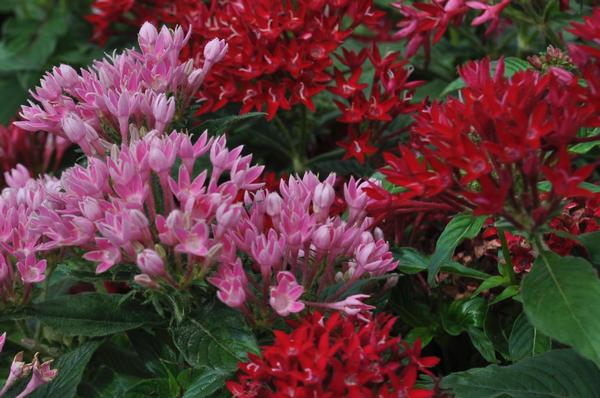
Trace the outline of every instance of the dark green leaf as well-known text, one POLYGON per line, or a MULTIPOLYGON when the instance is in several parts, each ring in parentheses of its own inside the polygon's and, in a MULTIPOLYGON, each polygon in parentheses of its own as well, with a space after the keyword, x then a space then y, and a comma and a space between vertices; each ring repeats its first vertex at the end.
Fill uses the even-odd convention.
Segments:
POLYGON ((484 299, 479 297, 474 297, 466 299, 453 301, 443 315, 442 320, 442 325, 448 334, 457 335, 472 328, 481 328, 484 322, 487 305, 484 299))
POLYGON ((478 368, 449 375, 442 380, 442 387, 450 390, 454 393, 456 398, 555 398, 594 398, 600 397, 600 371, 592 362, 580 357, 573 350, 565 349, 551 351, 532 358, 528 358, 512 365, 503 367, 492 365, 485 368, 478 368))
POLYGON ((124 295, 93 293, 84 293, 75 295, 63 296, 36 304, 28 308, 28 314, 62 334, 72 336, 104 336, 128 330, 155 323, 159 321, 154 313, 142 306, 129 300, 122 301, 124 295))
MULTIPOLYGON (((425 256, 417 251, 416 249, 408 247, 402 247, 400 248, 393 248, 392 251, 399 262, 398 271, 405 274, 414 274, 427 270, 430 260, 425 256)), ((441 267, 440 271, 477 279, 486 279, 490 277, 490 275, 484 272, 471 268, 465 266, 455 261, 446 261, 441 267)))
POLYGON ((18 112, 19 106, 26 101, 28 95, 26 90, 22 88, 15 76, 10 77, 4 77, 0 79, 0 97, 4 99, 0 108, 0 124, 6 125, 13 119, 18 112))
POLYGON ((600 265, 600 231, 594 231, 596 232, 585 233, 578 236, 577 238, 587 251, 591 262, 596 265, 600 265))
POLYGON ((551 349, 551 340, 536 329, 529 323, 525 314, 521 313, 514 323, 509 339, 509 353, 512 361, 518 361, 527 357, 535 356, 548 351, 551 349))
POLYGON ((173 391, 172 387, 168 379, 147 379, 138 383, 131 388, 127 390, 123 396, 123 398, 177 398, 179 393, 178 391, 173 391))
POLYGON ((232 370, 237 368, 238 362, 245 360, 248 352, 258 353, 258 348, 254 336, 246 324, 243 317, 239 312, 218 303, 213 306, 205 306, 201 312, 194 314, 172 330, 173 341, 187 362, 194 367, 208 367, 232 370))
POLYGON ((571 257, 561 257, 551 252, 544 252, 536 260, 531 271, 524 279, 522 285, 522 295, 525 312, 532 325, 548 336, 562 343, 570 345, 582 355, 600 364, 600 282, 597 274, 591 264, 581 258, 571 257))
POLYGON ((237 115, 232 115, 219 118, 215 119, 210 119, 203 122, 198 128, 199 131, 208 130, 209 135, 220 135, 230 130, 238 124, 244 122, 250 122, 263 117, 267 114, 260 112, 250 112, 245 114, 237 115))
POLYGON ((185 392, 182 398, 207 398, 225 386, 225 382, 231 377, 233 373, 217 369, 207 369, 199 376, 185 392))
POLYGON ((454 217, 447 225, 437 241, 435 251, 431 257, 428 268, 428 281, 431 285, 435 285, 435 278, 441 267, 450 260, 457 246, 461 243, 463 239, 475 237, 479 232, 485 220, 485 216, 476 217, 470 214, 465 213, 454 217))
POLYGON ((496 358, 494 345, 490 338, 486 334, 483 330, 475 327, 473 327, 468 329, 468 334, 470 339, 474 346, 486 361, 491 362, 496 362, 496 358))
POLYGON ((81 381, 84 371, 94 352, 100 345, 101 341, 91 341, 60 357, 52 366, 58 370, 58 374, 55 380, 48 384, 44 385, 28 397, 32 398, 70 398, 75 397, 77 391, 77 387, 81 381))

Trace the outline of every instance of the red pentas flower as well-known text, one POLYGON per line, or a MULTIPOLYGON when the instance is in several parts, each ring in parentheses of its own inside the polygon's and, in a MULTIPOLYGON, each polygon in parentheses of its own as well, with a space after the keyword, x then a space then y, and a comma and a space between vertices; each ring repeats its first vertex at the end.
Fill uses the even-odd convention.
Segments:
POLYGON ((59 137, 50 134, 40 133, 36 134, 23 130, 11 123, 7 127, 0 125, 0 187, 4 187, 3 173, 10 170, 19 164, 23 165, 33 174, 56 170, 69 143, 59 137))
POLYGON ((399 59, 399 53, 395 52, 382 56, 375 45, 370 51, 364 50, 358 53, 351 51, 344 51, 343 56, 337 56, 345 70, 334 69, 335 85, 328 89, 334 94, 342 98, 334 101, 343 114, 336 120, 348 125, 348 139, 336 143, 347 151, 343 159, 356 158, 362 165, 366 156, 370 156, 377 152, 377 148, 373 144, 391 138, 390 134, 384 135, 394 119, 400 115, 413 113, 421 105, 412 103, 414 91, 423 82, 417 81, 409 81, 412 69, 405 60, 399 59), (360 83, 364 66, 367 60, 373 65, 375 71, 370 84, 360 83), (364 90, 370 86, 370 90, 364 90))
POLYGON ((425 398, 434 396, 434 390, 416 387, 416 382, 419 372, 434 377, 429 369, 438 363, 438 358, 421 356, 420 341, 412 345, 389 335, 396 319, 388 315, 361 317, 345 317, 336 313, 327 318, 317 312, 309 315, 294 325, 292 332, 275 331, 275 342, 270 346, 262 347, 261 357, 249 353, 249 362, 240 364, 240 370, 235 381, 228 381, 227 387, 234 397, 247 398, 284 398, 288 397, 305 398, 313 397, 328 398, 338 397, 361 398, 387 398, 398 397, 425 398))
POLYGON ((387 166, 380 170, 390 181, 405 188, 404 192, 392 194, 374 186, 371 193, 380 199, 380 208, 420 209, 423 205, 417 201, 439 204, 440 208, 459 210, 469 209, 478 214, 500 215, 524 231, 532 231, 547 221, 551 214, 559 209, 563 198, 590 197, 595 194, 580 186, 594 170, 594 164, 576 168, 573 164, 573 155, 569 151, 569 145, 581 141, 579 134, 581 128, 595 127, 599 110, 591 99, 596 95, 590 87, 582 85, 572 73, 564 71, 567 77, 530 70, 520 71, 510 78, 505 77, 503 59, 499 60, 492 75, 490 60, 485 59, 467 64, 458 70, 465 84, 458 98, 451 97, 443 103, 434 103, 418 113, 411 129, 411 145, 400 147, 399 155, 386 155, 387 166), (552 183, 549 194, 543 193, 538 186, 543 180, 552 183))
MULTIPOLYGON (((267 112, 269 119, 273 118, 279 109, 287 110, 298 103, 315 110, 311 97, 325 89, 332 77, 327 69, 332 65, 331 55, 354 31, 359 25, 376 26, 384 13, 375 10, 371 0, 303 0, 291 2, 283 2, 279 0, 243 0, 211 1, 209 5, 199 1, 171 1, 157 0, 145 2, 131 0, 122 6, 108 6, 101 0, 95 0, 95 11, 103 7, 108 10, 103 14, 112 18, 112 10, 119 9, 128 12, 118 17, 119 21, 142 24, 143 18, 192 27, 193 34, 189 50, 199 65, 204 57, 202 43, 215 37, 227 40, 228 50, 226 58, 219 63, 205 82, 200 98, 204 102, 198 113, 218 110, 229 103, 241 103, 243 113, 254 109, 267 112)), ((107 30, 102 28, 104 22, 88 17, 97 27, 99 37, 103 37, 107 30)))

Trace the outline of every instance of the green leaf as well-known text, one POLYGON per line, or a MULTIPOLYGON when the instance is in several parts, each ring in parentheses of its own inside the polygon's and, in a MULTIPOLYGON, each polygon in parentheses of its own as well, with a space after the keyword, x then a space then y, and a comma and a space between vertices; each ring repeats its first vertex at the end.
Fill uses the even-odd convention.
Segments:
POLYGON ((145 366, 153 375, 160 377, 169 377, 169 371, 176 371, 167 365, 176 363, 176 356, 167 343, 157 335, 151 333, 141 329, 136 329, 127 332, 127 335, 134 349, 145 366))
POLYGON ((39 71, 46 63, 54 51, 61 36, 65 34, 68 26, 68 16, 61 7, 54 7, 45 20, 39 21, 32 19, 10 19, 4 23, 3 29, 6 34, 0 46, 0 72, 9 73, 24 70, 39 71))
POLYGON ((512 286, 507 286, 503 291, 490 302, 490 305, 493 305, 510 298, 515 296, 519 293, 520 289, 521 288, 517 285, 510 285, 512 286))
POLYGON ((75 295, 63 296, 33 305, 27 309, 28 314, 62 334, 69 336, 105 336, 159 322, 155 314, 140 305, 129 300, 121 302, 124 296, 116 294, 84 293, 75 295))
POLYGON ((468 299, 456 300, 452 302, 443 315, 442 320, 442 325, 444 329, 448 334, 456 336, 472 328, 479 328, 483 326, 487 309, 487 305, 484 299, 480 297, 473 297, 468 299))
POLYGON ((412 344, 418 339, 420 339, 422 347, 427 346, 432 340, 435 336, 435 330, 430 327, 417 327, 412 329, 404 336, 404 340, 412 344))
POLYGON ((194 367, 209 367, 230 370, 236 369, 239 362, 246 360, 248 352, 258 353, 258 347, 254 336, 240 313, 221 304, 217 304, 210 306, 206 306, 199 312, 189 317, 180 325, 172 329, 172 337, 177 348, 189 364, 194 367))
POLYGON ((93 354, 100 345, 102 341, 91 341, 62 356, 53 364, 53 368, 58 369, 58 374, 55 380, 48 384, 42 386, 28 397, 32 398, 70 398, 75 397, 77 391, 77 387, 81 381, 85 369, 93 354))
POLYGON ((263 117, 267 114, 263 112, 250 112, 245 114, 237 115, 232 115, 214 119, 210 119, 203 122, 198 128, 199 131, 208 130, 209 135, 221 135, 226 132, 230 130, 238 124, 244 122, 250 122, 263 117))
POLYGON ((149 379, 141 381, 125 392, 122 398, 177 398, 179 391, 173 391, 172 387, 168 379, 160 378, 162 379, 149 379))
POLYGON ((600 265, 600 231, 594 231, 596 232, 585 233, 578 236, 577 238, 587 251, 591 262, 596 265, 600 265))
POLYGON ((544 252, 536 260, 531 271, 524 279, 522 283, 522 296, 525 312, 532 325, 548 336, 562 343, 570 345, 579 353, 600 365, 600 282, 597 274, 591 264, 581 258, 571 257, 561 257, 551 252, 544 252))
POLYGON ((430 285, 435 285, 435 278, 442 265, 451 260, 451 258, 457 246, 466 238, 474 238, 479 232, 482 227, 486 217, 482 216, 476 217, 470 214, 460 214, 452 219, 445 228, 437 241, 435 251, 431 257, 428 268, 428 281, 430 285))
MULTIPOLYGON (((392 251, 399 262, 398 271, 405 274, 414 274, 427 270, 429 263, 429 259, 414 248, 406 247, 402 247, 398 248, 393 248, 392 251)), ((490 275, 481 271, 467 267, 455 261, 447 261, 441 266, 440 271, 477 279, 486 279, 490 277, 490 275)))
POLYGON ((225 386, 225 383, 234 373, 217 369, 208 369, 199 376, 185 392, 182 398, 207 398, 225 386))
POLYGON ((0 124, 6 125, 14 118, 18 111, 20 105, 25 102, 28 96, 27 91, 19 83, 15 76, 10 77, 4 77, 0 79, 0 97, 4 99, 0 108, 0 124))
POLYGON ((468 334, 473 345, 486 361, 491 362, 496 362, 496 358, 494 345, 491 340, 483 330, 478 328, 473 327, 468 329, 468 334))
POLYGON ((536 329, 531 324, 524 313, 521 313, 515 321, 509 339, 509 353, 512 361, 518 361, 527 357, 535 356, 548 351, 551 349, 551 340, 536 329))
POLYGON ((455 373, 445 377, 442 381, 442 387, 451 390, 457 398, 567 398, 600 397, 600 371, 592 362, 578 356, 574 351, 567 349, 551 351, 535 357, 525 359, 515 364, 503 367, 493 365, 483 368, 477 368, 462 372, 455 373))
POLYGON ((480 286, 476 289, 473 295, 478 295, 482 292, 496 287, 501 286, 508 282, 507 278, 506 278, 502 276, 492 276, 482 282, 480 286))

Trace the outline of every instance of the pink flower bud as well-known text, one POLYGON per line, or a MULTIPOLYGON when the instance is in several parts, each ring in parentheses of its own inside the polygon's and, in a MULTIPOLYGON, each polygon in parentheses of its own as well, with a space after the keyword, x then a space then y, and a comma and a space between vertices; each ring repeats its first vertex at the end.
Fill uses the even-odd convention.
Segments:
POLYGON ((137 256, 137 264, 141 271, 151 277, 157 277, 165 275, 165 268, 163 260, 160 256, 156 251, 149 249, 143 249, 137 256))
POLYGON ((204 49, 204 57, 207 63, 212 65, 220 61, 225 55, 227 53, 228 45, 225 41, 215 38, 207 43, 204 49))
POLYGON ((319 183, 315 188, 313 196, 313 209, 316 213, 321 212, 328 213, 330 207, 333 203, 335 199, 335 192, 332 186, 325 182, 323 183, 319 183))
POLYGON ((12 188, 21 188, 25 186, 27 182, 31 179, 28 169, 21 164, 17 164, 16 167, 9 171, 4 173, 4 177, 7 185, 12 188))
POLYGON ((270 192, 267 196, 265 200, 266 206, 266 212, 270 217, 278 216, 281 212, 282 208, 283 200, 279 194, 275 192, 270 192))
POLYGON ((5 343, 6 337, 6 332, 5 332, 1 335, 0 336, 0 352, 2 352, 5 343))
POLYGON ((53 71, 56 81, 62 86, 66 88, 70 88, 79 82, 79 77, 76 71, 70 66, 62 63, 59 67, 55 67, 53 71))
POLYGON ((322 225, 314 231, 312 236, 312 240, 317 249, 323 252, 330 250, 335 238, 335 230, 332 225, 326 224, 328 225, 322 225))
POLYGON ((138 40, 141 49, 145 52, 151 49, 155 42, 158 36, 158 32, 155 26, 149 22, 145 22, 140 29, 138 36, 138 40))
POLYGON ((74 113, 70 113, 65 115, 61 121, 63 130, 68 139, 72 142, 78 144, 83 141, 86 136, 86 128, 83 122, 79 116, 74 113))
POLYGON ((11 275, 12 274, 10 264, 8 264, 4 256, 0 253, 0 286, 2 286, 8 283, 10 283, 11 275))
POLYGON ((146 274, 139 274, 134 276, 134 282, 145 288, 152 289, 159 289, 160 287, 161 286, 148 275, 146 274))

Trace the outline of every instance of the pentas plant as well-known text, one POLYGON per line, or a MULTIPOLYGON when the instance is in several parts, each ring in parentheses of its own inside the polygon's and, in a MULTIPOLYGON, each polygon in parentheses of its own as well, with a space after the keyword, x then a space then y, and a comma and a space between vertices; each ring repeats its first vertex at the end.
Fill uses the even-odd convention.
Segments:
POLYGON ((595 164, 576 167, 568 146, 577 142, 594 140, 598 137, 579 138, 580 130, 598 125, 598 110, 594 105, 594 80, 582 86, 577 77, 564 69, 553 68, 546 74, 531 70, 520 71, 510 78, 504 77, 504 61, 498 60, 494 74, 488 59, 469 63, 458 70, 465 83, 459 98, 450 97, 443 103, 435 102, 419 113, 411 130, 411 144, 399 146, 400 155, 386 154, 387 167, 380 170, 390 181, 406 189, 394 195, 376 187, 370 193, 381 202, 372 209, 384 211, 389 206, 399 211, 435 208, 459 211, 464 209, 473 210, 475 214, 501 215, 520 230, 531 232, 543 225, 553 213, 559 209, 563 198, 592 197, 593 192, 581 186, 594 170, 595 164), (548 192, 539 185, 548 180, 551 186, 548 192))
POLYGON ((387 128, 398 116, 410 114, 419 107, 412 103, 414 91, 422 82, 408 80, 411 74, 412 69, 405 60, 400 60, 397 52, 390 53, 382 56, 377 46, 373 46, 371 51, 364 49, 359 52, 344 50, 343 55, 337 57, 346 70, 334 69, 335 86, 328 90, 341 98, 334 100, 342 114, 337 120, 348 125, 348 138, 337 143, 345 150, 344 159, 354 158, 361 164, 365 163, 365 158, 375 154, 379 151, 376 145, 393 138, 403 131, 386 134, 387 128), (367 60, 374 66, 374 72, 370 84, 363 82, 363 71, 366 67, 367 60), (369 93, 365 89, 370 85, 369 93))
MULTIPOLYGON (((588 254, 586 248, 576 239, 581 235, 600 231, 600 209, 596 199, 586 199, 567 203, 562 209, 559 215, 552 218, 548 223, 551 233, 544 234, 543 239, 548 249, 562 256, 574 255, 579 253, 588 254)), ((515 273, 529 272, 535 259, 534 252, 532 245, 525 237, 507 231, 503 231, 510 259, 510 263, 515 273)), ((501 247, 498 228, 491 223, 483 229, 481 236, 485 239, 495 243, 496 248, 501 247)))
MULTIPOLYGON (((145 24, 138 35, 142 54, 131 49, 109 61, 97 62, 94 71, 84 71, 86 78, 72 74, 73 85, 67 91, 77 93, 77 88, 91 88, 91 92, 81 94, 80 103, 65 94, 59 94, 54 101, 46 101, 49 84, 70 70, 65 65, 46 77, 35 95, 46 111, 37 106, 24 107, 24 115, 30 118, 20 125, 67 136, 81 146, 87 156, 86 165, 76 165, 63 171, 60 180, 40 196, 24 224, 33 235, 27 243, 36 250, 55 251, 68 247, 84 249, 83 258, 96 263, 96 273, 104 273, 117 264, 136 264, 142 272, 134 280, 145 288, 158 289, 164 284, 180 290, 216 271, 208 280, 219 289, 218 296, 228 306, 242 309, 251 319, 260 318, 269 306, 281 317, 301 311, 306 304, 354 313, 373 308, 362 302, 368 295, 345 295, 360 278, 381 276, 397 267, 386 241, 373 235, 370 219, 366 218, 367 195, 364 191, 367 183, 351 179, 344 188, 345 204, 348 208, 347 220, 329 214, 335 198, 333 173, 323 182, 310 173, 281 182, 277 193, 259 189, 263 167, 253 165, 251 156, 241 156, 242 146, 228 150, 225 137, 209 138, 206 132, 194 141, 189 135, 174 131, 168 135, 163 132, 175 113, 189 105, 190 96, 210 67, 222 57, 227 47, 223 42, 213 41, 206 45, 204 69, 185 72, 176 54, 186 40, 181 29, 157 31, 151 24, 145 24), (238 255, 254 259, 247 271, 238 255), (48 120, 50 111, 55 117, 53 121, 48 120), (183 79, 188 72, 193 78, 183 79), (41 202, 47 195, 48 203, 41 202)), ((26 176, 12 176, 16 189, 29 184, 26 176)), ((37 266, 41 282, 46 261, 37 266)))
POLYGON ((191 30, 186 35, 180 27, 170 30, 164 26, 159 33, 153 25, 146 22, 139 31, 138 40, 140 51, 131 49, 95 62, 93 66, 78 73, 68 65, 62 65, 47 73, 31 94, 36 102, 30 100, 28 105, 22 107, 21 116, 23 120, 14 124, 30 132, 44 131, 76 144, 88 155, 103 155, 114 142, 129 143, 130 122, 138 129, 156 130, 160 133, 169 132, 168 126, 181 115, 182 110, 188 107, 210 69, 223 57, 227 50, 227 44, 215 38, 204 46, 204 62, 202 68, 195 68, 191 59, 186 62, 180 61, 180 52, 190 38, 191 30))
POLYGON ((370 183, 357 181, 352 178, 344 186, 344 205, 347 209, 346 217, 329 216, 335 197, 333 186, 335 175, 331 174, 322 182, 313 173, 307 173, 300 177, 291 176, 287 181, 281 181, 278 193, 260 190, 252 194, 247 193, 244 200, 245 206, 240 211, 238 222, 226 232, 227 240, 233 242, 230 249, 226 247, 221 255, 224 263, 209 281, 219 289, 218 298, 227 305, 240 308, 252 318, 260 317, 267 304, 279 315, 285 316, 302 311, 307 306, 339 310, 349 314, 353 314, 374 308, 361 302, 369 296, 362 294, 348 295, 351 289, 359 280, 382 276, 398 267, 386 243, 372 226, 372 220, 366 217, 368 198, 364 189, 370 183), (234 247, 249 256, 250 270, 246 271, 233 251, 234 247))
POLYGON ((421 373, 433 378, 430 368, 438 363, 438 357, 421 357, 420 340, 412 345, 390 334, 396 319, 388 315, 345 317, 337 313, 327 318, 315 311, 294 324, 291 333, 276 331, 274 344, 262 348, 260 356, 250 354, 248 362, 242 363, 236 379, 227 383, 227 387, 234 397, 247 398, 321 397, 328 398, 339 396, 358 398, 384 398, 401 397, 422 398, 433 397, 436 393, 436 387, 425 388, 416 385, 417 378, 421 373))
POLYGON ((241 147, 228 151, 224 137, 214 140, 205 133, 193 143, 189 135, 174 132, 167 136, 160 136, 157 131, 152 131, 140 138, 132 137, 130 144, 114 147, 105 159, 89 158, 87 167, 78 165, 64 171, 60 180, 61 191, 59 196, 63 206, 59 209, 43 209, 36 221, 48 239, 47 247, 77 246, 85 249, 84 258, 97 263, 96 272, 102 273, 119 263, 137 264, 143 274, 134 277, 136 281, 145 287, 158 288, 161 281, 178 288, 189 285, 197 276, 207 274, 221 251, 224 232, 235 225, 242 209, 236 198, 240 192, 259 188, 255 182, 263 167, 251 165, 251 156, 240 156, 241 147), (194 165, 198 159, 209 154, 211 168, 194 175, 194 165))
POLYGON ((279 0, 205 2, 166 2, 157 0, 149 2, 132 1, 115 3, 96 0, 93 7, 94 14, 87 18, 95 25, 97 38, 102 39, 106 37, 111 19, 136 24, 149 18, 165 23, 176 23, 194 28, 188 51, 199 64, 205 57, 199 44, 210 38, 217 37, 228 41, 229 50, 223 61, 218 64, 202 89, 200 96, 205 102, 200 112, 215 111, 230 103, 241 104, 241 112, 266 110, 268 119, 272 119, 280 108, 286 110, 297 104, 302 104, 314 111, 312 97, 325 89, 331 78, 328 68, 332 65, 332 53, 362 24, 373 27, 378 25, 383 14, 374 8, 371 0, 350 1, 306 0, 295 2, 283 2, 279 0))

